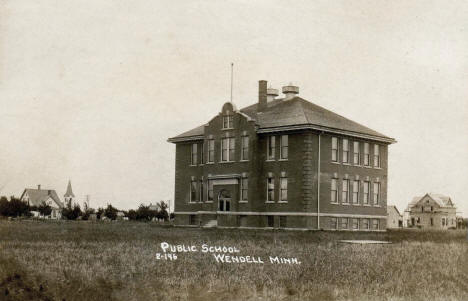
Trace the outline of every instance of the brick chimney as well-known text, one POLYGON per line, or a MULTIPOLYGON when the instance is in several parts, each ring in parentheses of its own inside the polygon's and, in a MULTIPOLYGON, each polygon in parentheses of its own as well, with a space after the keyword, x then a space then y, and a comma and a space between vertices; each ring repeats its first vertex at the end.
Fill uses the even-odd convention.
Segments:
POLYGON ((267 107, 267 81, 265 80, 260 80, 259 83, 259 96, 258 111, 260 112, 266 109, 267 107))

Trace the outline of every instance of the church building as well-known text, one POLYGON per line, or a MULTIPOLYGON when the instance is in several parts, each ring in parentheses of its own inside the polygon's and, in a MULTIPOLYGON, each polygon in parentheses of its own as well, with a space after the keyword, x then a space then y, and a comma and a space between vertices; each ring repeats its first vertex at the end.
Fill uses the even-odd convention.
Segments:
POLYGON ((267 88, 267 82, 262 80, 259 84, 258 102, 239 110, 231 101, 224 104, 220 112, 205 124, 169 139, 176 146, 175 179, 175 223, 179 225, 258 228, 281 228, 378 231, 386 230, 387 212, 387 194, 388 146, 396 141, 391 138, 312 103, 298 96, 299 87, 291 85, 282 88, 284 97, 278 99, 278 90, 267 88))

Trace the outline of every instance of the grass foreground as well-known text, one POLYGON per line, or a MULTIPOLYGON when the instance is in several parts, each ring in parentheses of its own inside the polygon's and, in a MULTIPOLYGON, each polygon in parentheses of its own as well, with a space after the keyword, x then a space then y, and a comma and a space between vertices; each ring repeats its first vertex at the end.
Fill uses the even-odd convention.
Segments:
POLYGON ((468 243, 466 230, 438 231, 399 230, 382 233, 348 232, 207 229, 163 227, 152 223, 126 222, 98 222, 36 221, 24 220, 20 221, 0 221, 0 300, 248 300, 468 300, 468 243), (261 257, 265 263, 218 263, 212 254, 199 251, 204 243, 210 246, 230 246, 239 249, 238 255, 261 257), (197 246, 197 252, 177 253, 177 260, 156 260, 156 253, 162 253, 161 246, 162 241, 174 245, 197 246), (339 243, 340 239, 367 239, 392 241, 386 245, 360 245, 339 243), (302 264, 276 264, 269 261, 269 256, 297 258, 302 264))

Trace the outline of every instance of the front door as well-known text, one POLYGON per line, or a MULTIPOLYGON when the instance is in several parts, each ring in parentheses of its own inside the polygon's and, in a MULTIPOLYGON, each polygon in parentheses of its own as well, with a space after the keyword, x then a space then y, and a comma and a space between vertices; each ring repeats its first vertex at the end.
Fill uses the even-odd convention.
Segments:
POLYGON ((230 211, 231 209, 231 196, 230 191, 224 189, 220 191, 218 197, 218 210, 221 211, 230 211))

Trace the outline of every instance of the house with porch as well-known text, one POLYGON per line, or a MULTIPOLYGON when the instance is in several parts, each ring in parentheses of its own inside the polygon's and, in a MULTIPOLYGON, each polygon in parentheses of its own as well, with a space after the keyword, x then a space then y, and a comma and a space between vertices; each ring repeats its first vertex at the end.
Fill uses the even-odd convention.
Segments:
POLYGON ((41 185, 38 185, 37 189, 28 188, 24 189, 24 190, 20 198, 23 201, 27 202, 30 206, 34 206, 39 207, 43 203, 44 203, 50 206, 52 210, 50 215, 46 217, 53 219, 61 219, 61 211, 64 205, 63 204, 55 190, 49 189, 41 189, 41 185))
POLYGON ((423 196, 414 197, 409 203, 404 215, 405 221, 405 226, 411 228, 442 229, 457 228, 456 205, 452 202, 451 197, 440 194, 428 193, 423 196))

